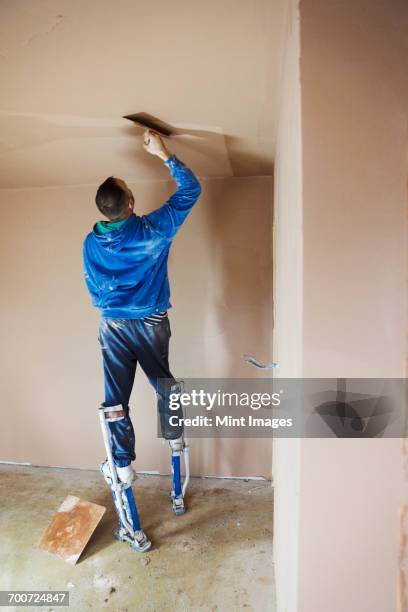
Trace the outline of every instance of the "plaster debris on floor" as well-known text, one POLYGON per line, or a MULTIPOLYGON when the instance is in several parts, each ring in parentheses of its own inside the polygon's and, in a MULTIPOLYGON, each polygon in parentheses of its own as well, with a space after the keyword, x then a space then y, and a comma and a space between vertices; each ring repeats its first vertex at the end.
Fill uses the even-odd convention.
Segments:
POLYGON ((70 608, 78 611, 95 609, 130 612, 136 608, 141 611, 200 610, 249 610, 275 611, 272 554, 272 526, 273 490, 268 481, 255 481, 193 478, 187 494, 188 513, 178 517, 172 514, 169 496, 170 478, 165 476, 139 475, 134 489, 136 493, 144 528, 153 542, 153 548, 145 555, 132 551, 130 547, 114 540, 113 535, 117 520, 109 491, 99 473, 95 471, 0 465, 0 496, 2 500, 0 527, 2 536, 0 590, 68 590, 70 594, 70 608), (70 566, 62 560, 38 548, 38 543, 55 512, 68 494, 108 508, 76 565, 70 566))

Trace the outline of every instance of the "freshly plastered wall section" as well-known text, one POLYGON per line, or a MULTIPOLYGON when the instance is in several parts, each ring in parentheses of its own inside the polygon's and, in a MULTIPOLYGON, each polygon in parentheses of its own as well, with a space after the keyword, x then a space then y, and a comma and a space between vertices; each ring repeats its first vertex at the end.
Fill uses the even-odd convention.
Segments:
MULTIPOLYGON (((284 375, 310 377, 405 377, 406 307, 406 202, 408 81, 406 75, 408 15, 407 3, 370 0, 361 2, 304 0, 300 2, 300 49, 295 35, 298 30, 296 9, 289 12, 275 178, 275 259, 274 358, 282 363, 284 375), (300 122, 292 102, 290 121, 284 122, 291 99, 300 102, 300 122), (282 334, 287 316, 285 306, 293 317, 287 335, 282 334), (295 164, 301 142, 301 165, 295 164), (291 270, 286 288, 281 280, 291 270), (301 236, 295 234, 301 217, 301 236), (294 221, 290 231, 286 217, 294 221), (301 212, 296 204, 301 196, 301 212)), ((407 610, 407 493, 406 446, 397 439, 309 439, 288 445, 283 439, 274 441, 275 566, 278 612, 343 612, 347 610, 393 612, 407 610)))
MULTIPOLYGON (((97 416, 97 407, 102 399, 103 383, 100 352, 97 340, 99 315, 92 307, 83 281, 81 253, 83 239, 98 216, 94 202, 96 186, 33 189, 1 190, 0 197, 4 231, 1 246, 2 295, 1 300, 2 370, 1 393, 3 406, 7 414, 0 432, 0 459, 44 465, 96 468, 104 454, 97 416)), ((175 240, 170 254, 169 269, 173 308, 169 310, 172 333, 170 344, 170 363, 175 377, 256 377, 261 374, 242 359, 243 353, 250 352, 262 360, 270 360, 272 259, 270 235, 273 185, 271 177, 202 179, 203 193, 175 240)), ((196 439, 191 441, 192 472, 199 475, 271 476, 271 440, 196 439)), ((137 441, 136 469, 169 473, 169 450, 156 433, 156 410, 155 395, 143 373, 138 370, 131 402, 137 441)), ((160 206, 175 189, 173 181, 130 182, 135 198, 135 209, 142 214, 160 206)))
MULTIPOLYGON (((280 363, 275 375, 283 378, 302 377, 302 311, 303 289, 302 281, 303 267, 302 234, 302 171, 301 140, 300 72, 299 62, 300 48, 299 15, 297 2, 289 2, 288 8, 285 45, 281 81, 281 95, 275 166, 274 213, 274 288, 273 292, 274 306, 273 349, 274 360, 280 363)), ((277 608, 279 612, 296 610, 297 602, 298 549, 300 465, 300 440, 295 438, 277 438, 273 440, 274 526, 274 552, 277 608)))
MULTIPOLYGON (((405 377, 406 303, 406 207, 408 82, 406 68, 408 53, 408 6, 403 1, 365 0, 358 2, 301 0, 301 52, 303 180, 303 372, 305 377, 405 377)), ((408 488, 408 482, 403 480, 400 439, 304 439, 301 451, 299 558, 299 612, 312 612, 329 609, 333 612, 348 610, 394 612, 397 608, 400 527, 399 506, 408 488)))

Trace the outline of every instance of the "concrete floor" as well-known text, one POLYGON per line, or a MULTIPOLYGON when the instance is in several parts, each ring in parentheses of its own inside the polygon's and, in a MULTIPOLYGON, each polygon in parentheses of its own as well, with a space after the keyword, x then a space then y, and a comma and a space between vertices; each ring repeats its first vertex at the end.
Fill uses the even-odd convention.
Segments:
MULTIPOLYGON (((272 553, 272 489, 269 482, 213 479, 192 479, 186 498, 189 512, 177 518, 172 513, 168 495, 170 484, 169 477, 140 475, 135 485, 142 524, 153 543, 153 548, 145 554, 135 553, 126 544, 115 541, 112 536, 116 518, 109 491, 98 472, 77 470, 0 465, 0 590, 34 589, 39 590, 70 590, 70 610, 110 610, 115 612, 152 611, 233 611, 238 610, 275 611, 272 553), (41 536, 59 505, 68 493, 107 507, 107 511, 88 544, 77 565, 73 567, 36 547, 41 536)), ((63 610, 68 608, 48 607, 28 609, 63 610)))

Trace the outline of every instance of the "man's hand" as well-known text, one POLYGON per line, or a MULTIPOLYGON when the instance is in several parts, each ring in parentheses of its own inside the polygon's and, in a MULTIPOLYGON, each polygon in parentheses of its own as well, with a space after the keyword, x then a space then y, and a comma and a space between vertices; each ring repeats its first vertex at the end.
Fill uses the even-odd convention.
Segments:
POLYGON ((144 133, 144 141, 143 145, 146 151, 151 154, 160 157, 163 161, 167 161, 171 156, 159 135, 151 130, 146 130, 144 133))

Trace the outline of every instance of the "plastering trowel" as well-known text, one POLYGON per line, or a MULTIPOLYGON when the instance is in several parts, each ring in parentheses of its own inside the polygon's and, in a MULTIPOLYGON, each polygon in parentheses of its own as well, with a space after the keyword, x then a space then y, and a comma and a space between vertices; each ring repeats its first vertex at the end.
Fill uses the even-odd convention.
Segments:
POLYGON ((168 124, 147 113, 140 113, 133 114, 127 115, 122 117, 127 119, 141 126, 151 130, 160 134, 167 137, 178 133, 178 130, 175 129, 168 124))

